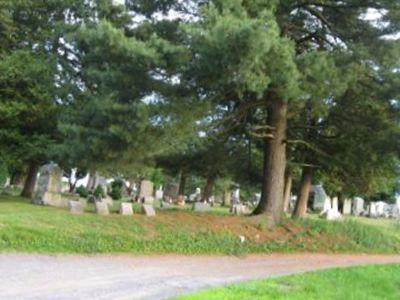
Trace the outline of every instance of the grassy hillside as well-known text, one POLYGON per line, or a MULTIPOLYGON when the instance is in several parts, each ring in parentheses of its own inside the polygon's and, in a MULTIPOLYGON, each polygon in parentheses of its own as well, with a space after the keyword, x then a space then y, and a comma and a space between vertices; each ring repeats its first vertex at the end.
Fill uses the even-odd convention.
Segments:
POLYGON ((276 300, 283 299, 288 300, 321 299, 328 300, 347 299, 374 300, 379 299, 392 300, 396 300, 400 298, 400 265, 386 265, 381 266, 376 266, 358 267, 342 269, 335 269, 313 272, 267 280, 255 281, 219 288, 207 290, 196 294, 180 297, 179 300, 199 300, 203 299, 214 300, 220 299, 231 300, 253 299, 262 300, 276 300))
MULTIPOLYGON (((283 225, 272 230, 266 228, 262 218, 257 218, 230 216, 225 208, 217 208, 211 213, 194 213, 187 209, 176 209, 165 211, 158 210, 156 218, 148 218, 139 214, 132 216, 121 216, 115 213, 108 216, 100 216, 89 212, 82 215, 72 215, 67 210, 33 205, 28 200, 12 196, 0 196, 0 251, 19 251, 55 253, 59 252, 80 253, 126 252, 137 253, 213 253, 236 254, 255 252, 292 252, 296 251, 333 252, 395 253, 400 251, 400 227, 395 220, 382 220, 350 219, 339 222, 329 222, 315 218, 294 222, 289 220, 283 225), (240 236, 244 236, 246 241, 242 242, 240 236)), ((113 209, 118 210, 118 202, 113 209)), ((137 205, 134 210, 140 211, 137 205)))

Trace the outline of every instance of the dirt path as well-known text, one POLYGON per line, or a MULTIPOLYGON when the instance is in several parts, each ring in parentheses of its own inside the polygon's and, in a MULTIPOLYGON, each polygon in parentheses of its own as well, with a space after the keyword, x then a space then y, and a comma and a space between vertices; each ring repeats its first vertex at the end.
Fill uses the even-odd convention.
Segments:
POLYGON ((55 256, 28 254, 0 254, 0 299, 38 299, 42 300, 53 299, 164 299, 205 288, 252 279, 264 278, 307 271, 336 266, 345 266, 369 264, 400 263, 400 256, 366 255, 285 254, 262 255, 251 255, 243 257, 219 256, 188 256, 170 255, 162 256, 98 255, 92 256, 60 255, 55 256))

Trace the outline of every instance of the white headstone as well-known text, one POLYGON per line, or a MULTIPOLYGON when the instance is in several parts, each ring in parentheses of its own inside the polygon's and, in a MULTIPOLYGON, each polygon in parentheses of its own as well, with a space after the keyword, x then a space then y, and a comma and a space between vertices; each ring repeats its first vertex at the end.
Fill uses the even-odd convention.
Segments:
POLYGON ((343 209, 343 215, 350 215, 351 213, 352 203, 351 199, 346 199, 344 200, 343 209))
POLYGON ((328 203, 327 199, 328 197, 322 185, 315 185, 313 186, 312 187, 312 192, 314 196, 313 200, 313 204, 312 206, 313 210, 318 211, 324 211, 328 209, 328 204, 329 204, 329 209, 331 206, 330 200, 329 203, 328 203))
POLYGON ((155 193, 155 197, 158 201, 159 200, 163 199, 163 194, 164 196, 163 191, 161 186, 158 190, 157 189, 155 193))
POLYGON ((210 205, 207 203, 199 202, 195 202, 193 206, 193 210, 196 212, 205 212, 210 210, 210 205))
POLYGON ((364 207, 364 199, 363 199, 359 197, 355 197, 352 202, 352 214, 358 216, 361 214, 363 214, 365 212, 364 207))
POLYGON ((379 216, 377 214, 376 203, 374 202, 370 202, 369 207, 369 211, 368 213, 369 217, 375 217, 379 216))
POLYGON ((123 202, 121 204, 120 210, 120 214, 123 215, 133 215, 133 211, 132 204, 133 203, 123 202))

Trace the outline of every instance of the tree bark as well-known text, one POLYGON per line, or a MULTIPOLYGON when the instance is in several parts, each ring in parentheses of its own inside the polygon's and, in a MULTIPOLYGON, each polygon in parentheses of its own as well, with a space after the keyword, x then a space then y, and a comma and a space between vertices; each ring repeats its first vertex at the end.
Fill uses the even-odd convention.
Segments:
POLYGON ((264 142, 264 156, 263 177, 261 199, 253 214, 265 214, 267 219, 267 226, 274 226, 281 222, 283 214, 284 177, 286 165, 286 145, 285 141, 286 137, 287 119, 287 102, 275 100, 268 106, 268 113, 267 124, 272 128, 273 138, 266 138, 264 142))
POLYGON ((292 182, 292 176, 290 172, 287 172, 285 175, 285 179, 284 198, 284 205, 283 209, 285 213, 288 211, 289 207, 290 198, 291 194, 292 182))
POLYGON ((179 191, 179 195, 184 195, 186 182, 186 174, 185 170, 181 170, 180 174, 179 191))
POLYGON ((39 164, 35 163, 31 163, 33 164, 30 164, 28 172, 24 185, 21 195, 21 196, 29 198, 32 198, 34 193, 35 186, 37 178, 37 174, 39 169, 39 164))
POLYGON ((228 207, 231 205, 231 191, 229 189, 225 189, 224 191, 223 200, 223 206, 228 207))
POLYGON ((302 174, 299 191, 293 215, 294 218, 301 218, 306 217, 308 200, 312 182, 313 169, 312 168, 307 166, 302 169, 302 174))
POLYGON ((202 196, 201 201, 202 202, 207 202, 210 197, 211 197, 215 180, 213 177, 209 176, 208 175, 206 182, 202 196))

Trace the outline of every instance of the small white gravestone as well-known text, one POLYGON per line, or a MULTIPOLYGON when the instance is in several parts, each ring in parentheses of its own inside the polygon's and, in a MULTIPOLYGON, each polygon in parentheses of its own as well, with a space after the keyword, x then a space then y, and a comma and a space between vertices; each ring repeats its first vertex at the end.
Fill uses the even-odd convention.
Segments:
POLYGON ((200 188, 196 188, 195 193, 189 195, 189 201, 193 202, 197 202, 201 200, 201 190, 200 188))
POLYGON ((144 204, 142 206, 142 213, 147 216, 150 217, 155 216, 156 214, 156 213, 153 206, 152 205, 144 204))
POLYGON ((340 219, 341 218, 341 214, 337 211, 333 209, 329 209, 321 214, 321 217, 327 220, 331 221, 335 221, 340 219))
POLYGON ((368 213, 369 217, 375 218, 379 215, 377 215, 376 203, 374 202, 370 202, 369 206, 369 210, 368 213))
POLYGON ((352 214, 358 216, 364 213, 365 212, 364 207, 364 199, 363 199, 359 197, 355 197, 352 202, 352 214))
POLYGON ((351 199, 345 199, 343 205, 343 215, 350 215, 351 213, 352 203, 351 199))
POLYGON ((158 200, 159 200, 163 199, 163 195, 164 195, 162 188, 162 186, 159 186, 161 187, 157 190, 156 190, 155 194, 155 198, 158 200))
POLYGON ((122 202, 121 205, 120 210, 120 214, 123 215, 133 215, 133 208, 131 203, 126 202, 122 202))
POLYGON ((328 204, 328 197, 322 185, 314 185, 311 190, 314 196, 313 199, 312 209, 315 211, 323 212, 329 208, 331 207, 331 205, 330 200, 328 204))
POLYGON ((108 215, 109 213, 109 207, 107 203, 99 201, 96 201, 95 204, 95 210, 97 214, 102 215, 108 215))
POLYGON ((84 208, 81 202, 79 201, 74 201, 72 200, 68 202, 69 210, 72 214, 82 214, 84 212, 84 208))
POLYGON ((161 208, 163 209, 167 209, 171 208, 171 204, 170 203, 165 201, 161 201, 161 208))
POLYGON ((235 215, 243 215, 247 213, 247 207, 245 205, 241 204, 234 204, 236 205, 232 205, 231 212, 235 215))
POLYGON ((388 204, 387 203, 382 201, 377 201, 379 202, 375 202, 376 214, 379 218, 380 217, 384 216, 385 212, 385 209, 388 204))
POLYGON ((196 212, 205 212, 210 210, 210 205, 207 203, 199 202, 195 202, 193 206, 193 210, 196 212))

